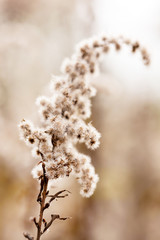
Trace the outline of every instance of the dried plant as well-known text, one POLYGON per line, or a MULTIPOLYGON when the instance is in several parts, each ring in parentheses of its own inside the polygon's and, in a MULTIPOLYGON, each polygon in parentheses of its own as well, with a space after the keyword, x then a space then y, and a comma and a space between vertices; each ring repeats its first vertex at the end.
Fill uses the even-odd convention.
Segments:
MULTIPOLYGON (((91 98, 96 95, 96 90, 91 84, 91 76, 95 76, 98 71, 98 64, 101 57, 109 51, 112 44, 118 52, 123 45, 128 45, 133 53, 138 51, 140 52, 145 65, 149 65, 149 57, 145 49, 141 47, 138 42, 133 43, 128 40, 122 38, 114 39, 107 38, 106 36, 102 36, 85 41, 78 45, 75 54, 69 59, 64 61, 62 68, 62 75, 59 77, 54 76, 50 85, 52 95, 48 97, 39 97, 36 102, 39 107, 42 123, 40 128, 35 128, 31 122, 23 119, 19 125, 20 129, 21 137, 28 144, 32 147, 32 156, 38 159, 38 163, 32 171, 33 177, 39 180, 40 186, 40 191, 38 195, 37 200, 40 205, 40 211, 38 223, 35 217, 33 220, 37 229, 37 234, 36 239, 39 240, 44 232, 49 228, 55 219, 66 220, 58 215, 51 215, 51 220, 47 223, 43 216, 44 210, 48 208, 53 200, 59 198, 63 198, 68 195, 68 191, 63 190, 53 195, 49 195, 48 182, 54 180, 64 177, 68 177, 73 173, 81 186, 80 194, 84 197, 90 197, 93 193, 96 187, 98 181, 98 177, 92 164, 90 157, 78 152, 76 148, 76 143, 84 143, 87 148, 94 150, 99 146, 100 133, 93 127, 91 122, 87 123, 86 120, 91 116, 91 98), (47 198, 51 199, 46 202, 47 198)), ((35 239, 25 232, 24 236, 30 240, 35 239)))

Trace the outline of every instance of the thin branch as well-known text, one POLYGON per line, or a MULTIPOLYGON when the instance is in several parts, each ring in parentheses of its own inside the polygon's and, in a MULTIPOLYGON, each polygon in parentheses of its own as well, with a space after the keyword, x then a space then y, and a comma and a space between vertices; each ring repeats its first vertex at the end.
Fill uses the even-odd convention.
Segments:
POLYGON ((49 203, 50 203, 54 200, 58 198, 64 198, 69 195, 67 194, 63 195, 59 195, 65 192, 66 192, 71 194, 72 193, 67 190, 63 190, 61 191, 60 191, 53 195, 49 195, 46 197, 50 197, 49 203))
POLYGON ((51 220, 47 223, 42 233, 42 234, 52 225, 53 221, 57 219, 61 220, 65 220, 69 218, 68 217, 62 218, 58 215, 56 215, 52 214, 51 216, 51 220))
POLYGON ((33 218, 33 222, 34 222, 36 227, 38 228, 38 224, 35 217, 33 218))
POLYGON ((46 197, 50 197, 50 199, 48 203, 46 203, 43 209, 43 211, 48 208, 49 208, 51 202, 56 199, 60 198, 64 198, 68 196, 68 193, 70 193, 72 193, 67 190, 63 190, 61 191, 60 191, 53 195, 49 195, 46 197), (68 192, 67 194, 63 195, 59 195, 62 194, 64 192, 68 192))

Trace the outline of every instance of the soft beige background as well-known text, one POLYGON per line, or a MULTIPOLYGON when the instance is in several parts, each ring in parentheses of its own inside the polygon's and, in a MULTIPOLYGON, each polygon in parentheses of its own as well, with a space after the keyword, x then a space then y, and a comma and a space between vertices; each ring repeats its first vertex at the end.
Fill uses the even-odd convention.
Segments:
MULTIPOLYGON (((123 35, 142 42, 148 49, 151 55, 152 63, 148 69, 142 63, 138 54, 133 56, 125 49, 118 54, 111 51, 101 64, 101 74, 98 79, 93 80, 94 85, 98 88, 98 93, 93 102, 93 123, 102 134, 101 145, 99 149, 94 152, 87 152, 92 155, 93 162, 100 177, 100 181, 93 197, 89 199, 83 199, 79 194, 79 186, 74 178, 65 179, 53 187, 53 193, 65 188, 73 192, 68 198, 58 200, 48 212, 48 218, 51 213, 58 213, 64 216, 73 216, 70 220, 63 222, 55 221, 49 233, 43 237, 47 240, 56 240, 61 239, 76 240, 160 240, 160 115, 160 72, 159 68, 160 46, 160 4, 158 0, 139 1, 115 0, 33 0, 0 0, 0 239, 4 240, 15 239, 23 239, 23 231, 34 233, 34 228, 29 218, 38 214, 38 207, 35 200, 38 192, 38 186, 36 181, 32 179, 30 172, 35 163, 31 156, 30 150, 19 139, 17 124, 23 117, 38 122, 38 113, 34 103, 37 96, 47 93, 47 86, 52 74, 59 74, 62 61, 73 53, 75 44, 83 39, 105 31, 110 36, 116 36, 123 35)), ((87 151, 83 145, 81 151, 87 151)))

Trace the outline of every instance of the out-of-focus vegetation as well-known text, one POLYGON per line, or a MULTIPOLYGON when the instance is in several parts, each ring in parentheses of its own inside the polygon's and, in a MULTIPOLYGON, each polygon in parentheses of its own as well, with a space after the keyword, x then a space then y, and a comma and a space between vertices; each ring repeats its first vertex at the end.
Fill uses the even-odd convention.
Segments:
MULTIPOLYGON (((112 69, 114 59, 110 58, 111 63, 107 64, 103 63, 101 69, 103 74, 93 82, 99 91, 93 102, 93 123, 102 134, 101 147, 93 153, 89 152, 92 157, 95 166, 100 178, 97 189, 93 197, 89 199, 83 199, 79 194, 79 186, 73 178, 60 182, 54 187, 52 192, 68 188, 72 193, 69 197, 55 202, 51 210, 64 216, 73 216, 70 220, 63 222, 56 221, 51 230, 44 238, 48 240, 57 239, 76 240, 142 240, 160 240, 160 234, 160 133, 160 102, 146 86, 151 86, 152 81, 159 76, 159 72, 155 64, 153 74, 144 68, 140 68, 142 81, 137 87, 138 96, 135 90, 130 96, 132 86, 136 87, 130 80, 130 73, 120 61, 118 68, 112 69), (129 85, 122 81, 123 69, 128 78, 129 85), (146 75, 145 71, 148 72, 146 84, 145 79, 146 75), (126 91, 128 86, 130 92, 126 91)), ((38 192, 36 181, 32 179, 30 172, 35 163, 31 156, 29 149, 19 140, 17 124, 24 117, 39 122, 37 110, 34 103, 37 96, 45 92, 52 73, 58 74, 63 58, 71 55, 75 44, 81 40, 97 33, 97 28, 102 20, 105 21, 105 15, 98 19, 95 5, 99 2, 86 0, 81 1, 75 0, 62 1, 58 0, 0 0, 0 114, 0 236, 1 240, 22 239, 23 231, 34 231, 33 224, 29 220, 30 216, 35 216, 39 211, 35 200, 38 192)), ((159 31, 157 27, 155 37, 158 41, 159 31)), ((157 16, 157 26, 160 22, 157 16)), ((136 64, 136 70, 138 75, 138 68, 136 64)), ((98 3, 103 5, 103 0, 98 3)), ((133 56, 135 62, 137 56, 133 56)), ((133 62, 132 70, 135 67, 133 62)))

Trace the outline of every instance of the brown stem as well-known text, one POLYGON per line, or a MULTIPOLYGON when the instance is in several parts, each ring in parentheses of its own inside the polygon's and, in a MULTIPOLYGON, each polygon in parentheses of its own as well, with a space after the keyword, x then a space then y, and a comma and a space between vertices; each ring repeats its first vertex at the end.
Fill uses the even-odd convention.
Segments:
POLYGON ((45 169, 43 169, 44 171, 43 178, 41 180, 41 193, 39 197, 41 198, 39 199, 38 199, 40 203, 40 210, 39 219, 37 227, 37 235, 36 240, 40 240, 42 233, 41 229, 42 227, 43 214, 45 205, 45 201, 47 196, 47 189, 48 183, 48 179, 45 175, 45 169))
MULTIPOLYGON (((68 196, 69 191, 65 190, 60 191, 58 192, 54 195, 49 195, 49 191, 47 190, 49 178, 46 176, 45 164, 43 161, 42 165, 43 173, 40 177, 39 179, 40 181, 40 190, 37 198, 37 202, 40 204, 40 208, 39 219, 37 223, 35 216, 33 219, 32 219, 37 229, 37 235, 35 240, 40 240, 43 233, 52 225, 53 221, 57 219, 61 220, 65 220, 69 218, 67 217, 60 217, 59 215, 55 214, 51 214, 51 220, 47 223, 45 219, 43 217, 44 212, 50 205, 52 201, 59 198, 63 198, 67 196, 68 196), (50 200, 46 203, 46 198, 50 196, 50 200), (67 192, 67 194, 61 194, 65 192, 67 192), (42 223, 44 224, 43 229, 42 228, 42 223)), ((34 240, 34 237, 32 237, 28 234, 30 233, 24 233, 24 237, 28 239, 29 240, 34 240)))

